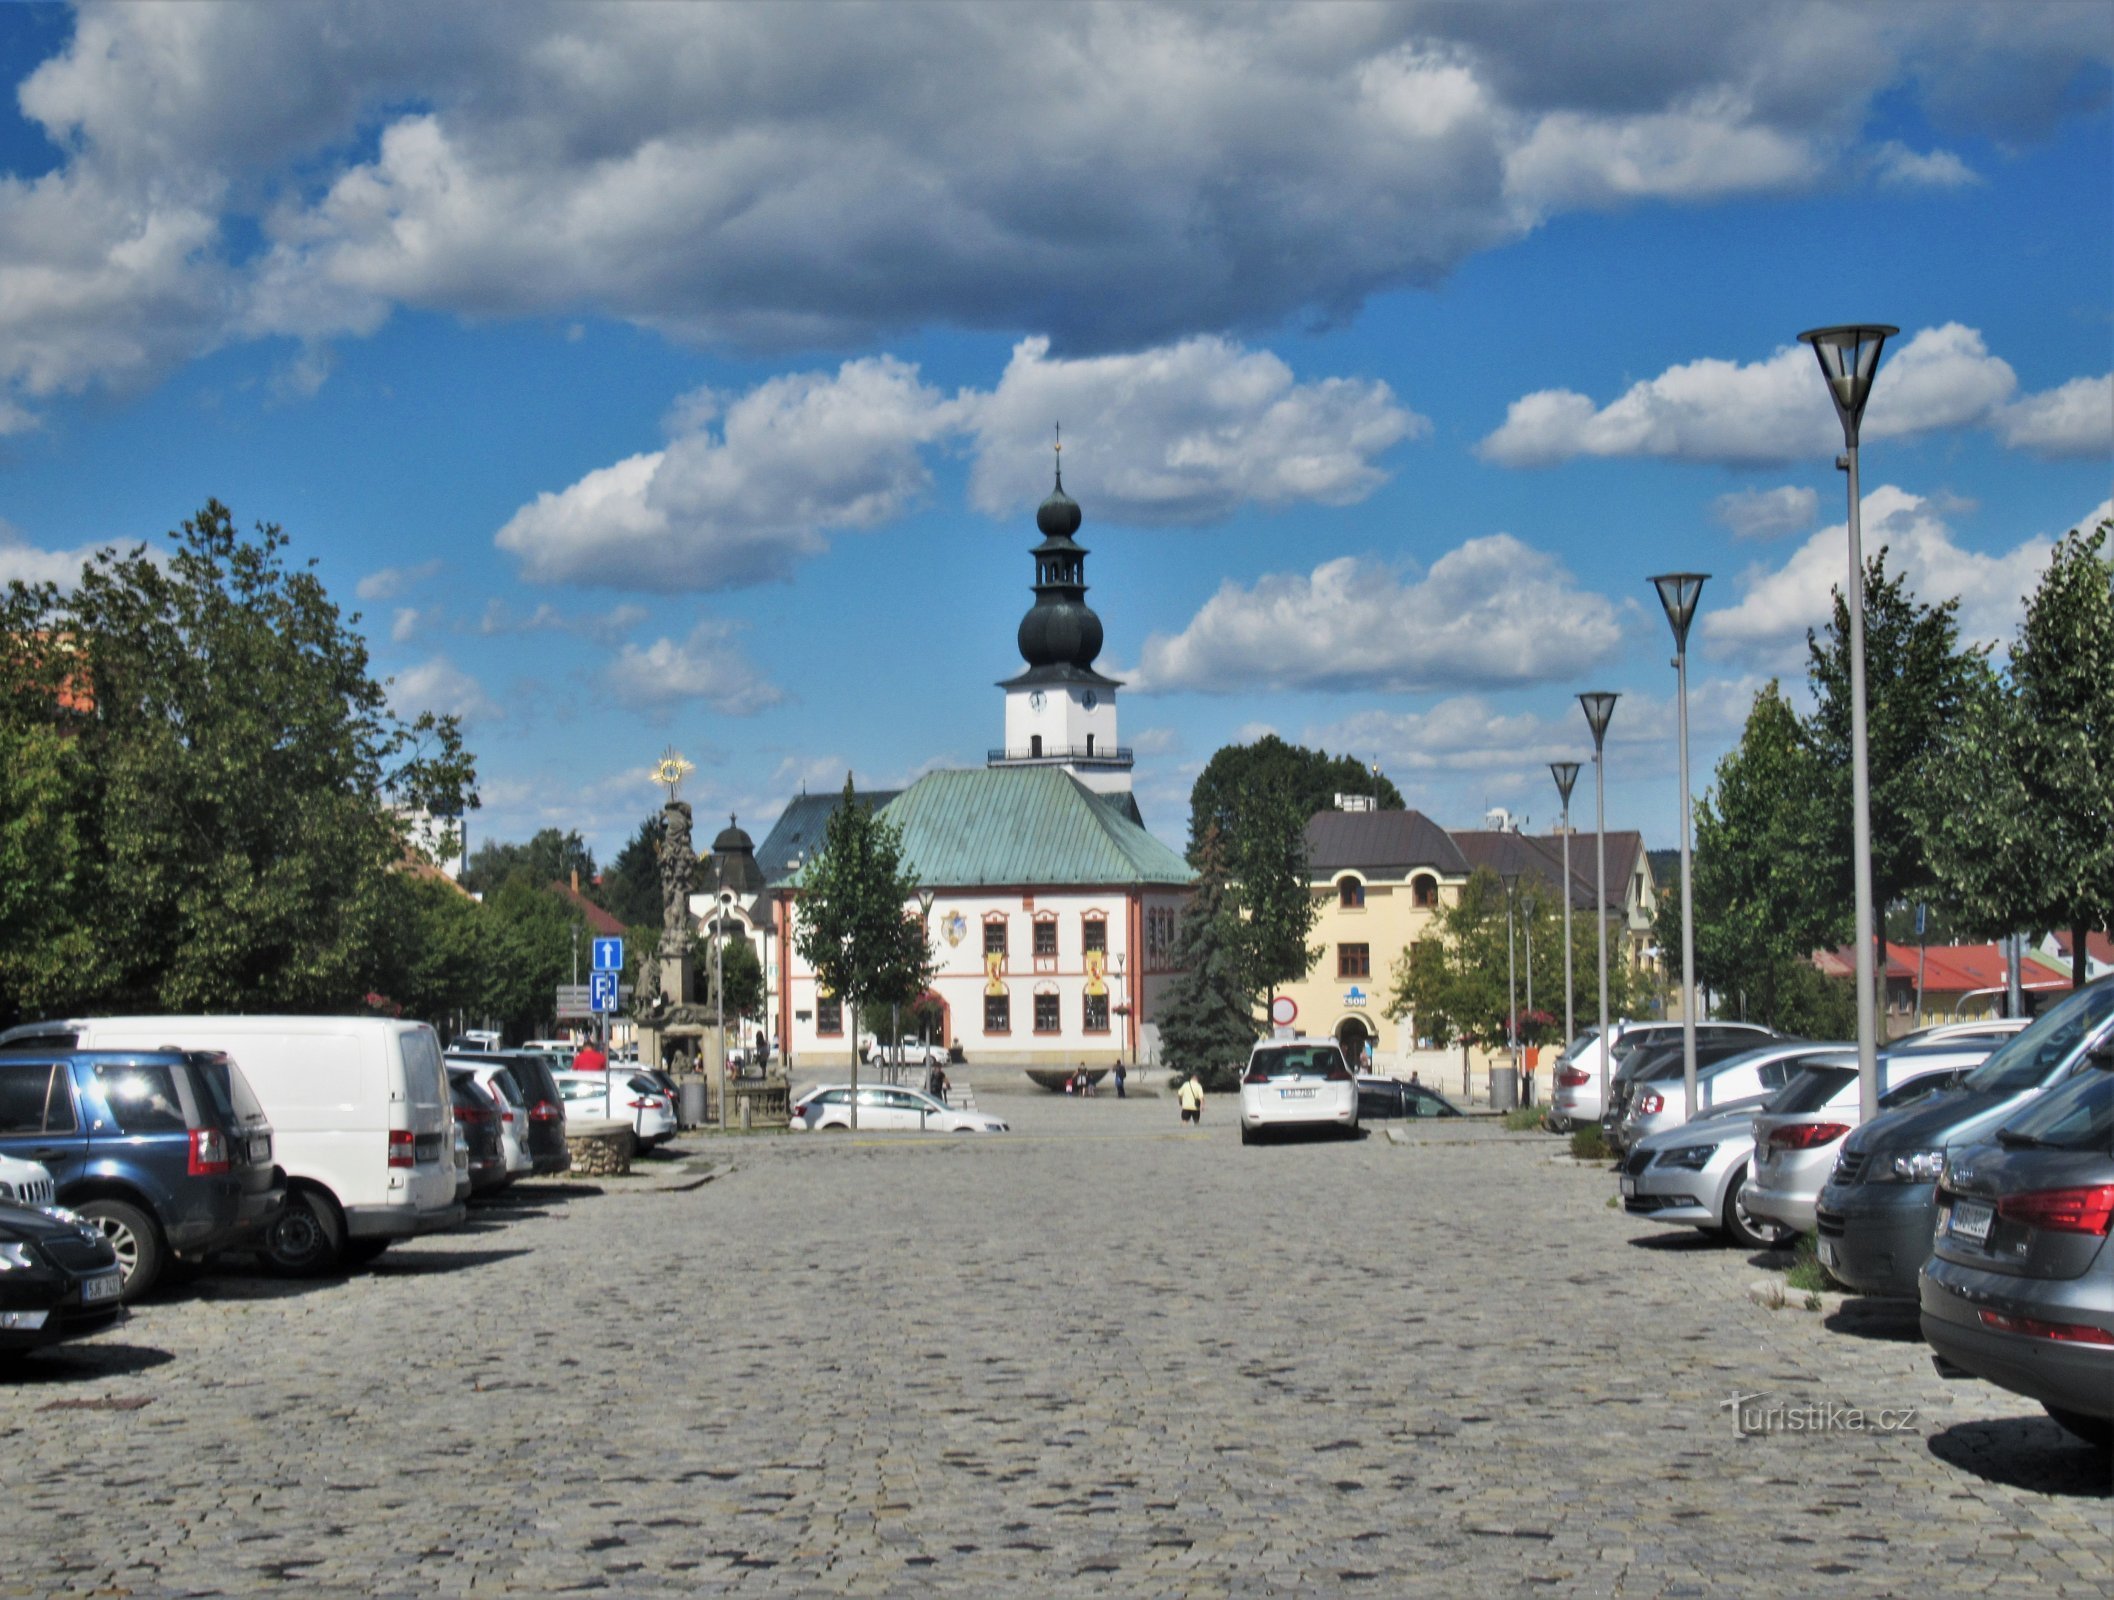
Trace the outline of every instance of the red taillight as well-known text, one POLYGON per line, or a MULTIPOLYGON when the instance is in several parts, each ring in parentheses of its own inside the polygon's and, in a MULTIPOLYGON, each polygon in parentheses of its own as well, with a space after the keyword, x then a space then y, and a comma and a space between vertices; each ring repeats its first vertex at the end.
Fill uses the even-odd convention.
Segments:
POLYGON ((1576 1067, 1568 1067, 1558 1074, 1558 1082, 1560 1086, 1573 1089, 1583 1087, 1591 1081, 1588 1072, 1576 1067))
POLYGON ((553 1103, 546 1101, 539 1101, 528 1110, 531 1122, 546 1123, 558 1121, 561 1113, 553 1103))
POLYGON ((2016 1317, 1986 1309, 1979 1312, 1980 1322, 1993 1329, 2060 1342, 2075 1343, 2114 1347, 2114 1332, 2087 1325, 2049 1322, 2034 1318, 2016 1317))
POLYGON ((2106 1236, 2114 1222, 2114 1184, 2008 1195, 1997 1200, 1996 1208, 1998 1216, 2042 1230, 2106 1236))
POLYGON ((1266 1068, 1257 1067, 1248 1072, 1243 1081, 1250 1084, 1261 1084, 1269 1081, 1269 1074, 1266 1068))
POLYGON ((628 1107, 635 1110, 656 1109, 660 1103, 656 1100, 650 1099, 636 1099, 628 1102, 628 1107))
POLYGON ((212 1127, 190 1130, 187 1172, 190 1176, 225 1176, 231 1168, 228 1142, 223 1132, 212 1127))
POLYGON ((1353 1081, 1353 1075, 1348 1066, 1340 1061, 1328 1067, 1324 1075, 1327 1082, 1348 1082, 1353 1081))
POLYGON ((393 1168, 411 1168, 415 1166, 415 1138, 411 1130, 390 1130, 388 1136, 388 1167, 393 1168))
POLYGON ((1847 1134, 1849 1125, 1825 1122, 1813 1124, 1788 1126, 1772 1130, 1767 1139, 1772 1148, 1787 1150, 1810 1149, 1831 1143, 1847 1134))
POLYGON ((1658 1114, 1664 1107, 1664 1099, 1657 1093, 1646 1093, 1639 1098, 1637 1109, 1639 1114, 1648 1116, 1658 1114))

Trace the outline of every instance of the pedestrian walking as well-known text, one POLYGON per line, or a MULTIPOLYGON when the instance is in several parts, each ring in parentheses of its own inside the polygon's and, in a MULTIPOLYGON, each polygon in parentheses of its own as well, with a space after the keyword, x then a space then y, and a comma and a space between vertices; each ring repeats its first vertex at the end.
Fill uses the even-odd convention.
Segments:
POLYGON ((1125 1099, 1126 1066, 1119 1060, 1114 1069, 1114 1080, 1117 1097, 1121 1099, 1125 1099))
POLYGON ((1204 1097, 1204 1090, 1199 1077, 1193 1072, 1178 1091, 1178 1100, 1181 1110, 1181 1119, 1184 1123, 1200 1125, 1201 1109, 1204 1097))
POLYGON ((571 1069, 578 1072, 599 1072, 608 1070, 608 1060, 591 1038, 583 1044, 572 1060, 571 1069))

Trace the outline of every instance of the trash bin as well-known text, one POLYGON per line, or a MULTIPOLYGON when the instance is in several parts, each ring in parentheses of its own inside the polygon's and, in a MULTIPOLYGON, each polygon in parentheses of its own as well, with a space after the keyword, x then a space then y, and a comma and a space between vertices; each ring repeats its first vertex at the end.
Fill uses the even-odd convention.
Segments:
POLYGON ((1518 1068, 1509 1065, 1493 1067, 1490 1074, 1490 1105, 1493 1110, 1508 1111, 1518 1108, 1518 1068))
POLYGON ((707 1118, 707 1084, 702 1076, 691 1076, 680 1082, 679 1121, 684 1128, 695 1128, 705 1125, 707 1118))

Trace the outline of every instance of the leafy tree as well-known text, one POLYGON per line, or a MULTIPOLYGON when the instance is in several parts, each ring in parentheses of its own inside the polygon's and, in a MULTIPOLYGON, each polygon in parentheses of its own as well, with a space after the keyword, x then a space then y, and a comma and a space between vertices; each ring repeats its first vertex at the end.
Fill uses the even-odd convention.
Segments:
POLYGON ((2084 982, 2086 932, 2114 924, 2114 553, 2106 549, 2114 523, 2104 522, 2089 535, 2074 530, 2059 546, 2028 605, 2009 664, 2008 683, 1990 671, 1980 674, 1937 779, 1930 857, 1965 924, 1990 935, 2053 927, 2073 934, 2073 985, 2084 982))
POLYGON ((77 745, 67 735, 47 726, 0 727, 0 1019, 67 1010, 92 970, 92 945, 87 927, 73 916, 77 883, 85 871, 77 812, 83 780, 77 745))
POLYGON ((41 727, 70 737, 79 781, 63 791, 73 840, 72 871, 46 885, 73 940, 69 979, 41 992, 82 1007, 143 1010, 335 1010, 356 1007, 386 967, 388 876, 409 850, 404 815, 461 816, 475 780, 453 718, 397 719, 369 670, 366 650, 310 569, 287 564, 287 537, 273 525, 242 536, 226 508, 212 501, 174 534, 164 562, 150 560, 142 547, 95 556, 72 593, 11 582, 0 612, 0 720, 18 739, 41 727))
POLYGON ((1196 1074, 1208 1089, 1224 1091, 1236 1088, 1259 1030, 1254 1007, 1255 990, 1249 985, 1239 909, 1226 873, 1224 843, 1215 828, 1208 828, 1194 853, 1199 873, 1176 934, 1172 961, 1181 974, 1170 986, 1160 1021, 1161 1055, 1177 1081, 1196 1074))
POLYGON ((646 817, 606 871, 600 886, 599 904, 630 926, 658 927, 662 916, 662 892, 657 853, 663 825, 658 811, 646 817))
POLYGON ((1260 793, 1288 793, 1301 821, 1333 806, 1336 793, 1374 795, 1380 809, 1401 809, 1405 799, 1393 783, 1350 755, 1331 757, 1324 752, 1286 743, 1275 734, 1268 734, 1248 745, 1225 746, 1215 753, 1192 788, 1189 857, 1192 866, 1200 865, 1198 850, 1207 831, 1213 831, 1235 853, 1252 813, 1253 798, 1260 793))
MULTIPOLYGON (((931 981, 934 963, 925 926, 907 910, 919 886, 915 873, 903 864, 901 833, 858 799, 848 773, 841 805, 831 814, 820 849, 802 870, 795 904, 797 948, 824 990, 841 998, 855 1020, 866 1003, 912 1002, 931 981)), ((853 1086, 857 1083, 859 1048, 854 1026, 850 1043, 853 1086)), ((857 1125, 856 1096, 851 1119, 857 1125)))
POLYGON ((518 873, 511 877, 484 901, 488 963, 481 1012, 494 1018, 510 1038, 535 1036, 554 1015, 556 987, 572 980, 576 927, 581 929, 578 948, 584 953, 588 936, 583 919, 566 901, 518 873))
POLYGON ((1273 996, 1277 986, 1305 976, 1322 952, 1306 943, 1320 912, 1309 882, 1305 827, 1309 812, 1281 773, 1265 775, 1248 789, 1239 830, 1227 836, 1226 864, 1232 880, 1231 895, 1238 909, 1237 942, 1245 985, 1251 994, 1273 996))
MULTIPOLYGON (((725 997, 725 1014, 731 1024, 735 1019, 752 1018, 761 1013, 765 997, 763 968, 755 947, 746 937, 731 935, 722 940, 719 954, 721 982, 725 997)), ((713 957, 709 937, 704 943, 699 970, 706 975, 708 989, 713 957)))
POLYGON ((496 1015, 489 1002, 492 953, 490 913, 453 884, 437 878, 399 874, 391 885, 392 923, 396 936, 379 990, 400 1004, 405 1015, 432 1021, 449 1035, 473 1021, 496 1015))
MULTIPOLYGON (((578 831, 566 831, 551 827, 540 830, 525 844, 490 841, 473 851, 461 878, 464 886, 479 894, 491 894, 513 878, 522 877, 539 889, 555 882, 569 882, 576 871, 584 888, 595 875, 595 860, 578 831)), ((652 917, 660 916, 657 881, 652 917)))

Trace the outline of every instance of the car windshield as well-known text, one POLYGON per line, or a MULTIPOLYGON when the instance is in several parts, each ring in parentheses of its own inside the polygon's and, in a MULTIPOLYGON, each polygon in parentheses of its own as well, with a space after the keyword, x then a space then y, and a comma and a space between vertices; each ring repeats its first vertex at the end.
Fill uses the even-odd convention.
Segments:
POLYGON ((2083 1043, 2114 1014, 2114 979, 2099 981, 2069 996, 2020 1033, 2011 1038, 1963 1080, 1963 1086, 1979 1093, 2010 1095, 2041 1085, 2056 1069, 2072 1060, 2083 1043))
POLYGON ((1846 1085, 1856 1081, 1857 1071, 1854 1067, 1815 1065, 1808 1066, 1784 1086, 1770 1102, 1768 1109, 1771 1115, 1798 1115, 1822 1110, 1846 1085))
POLYGON ((496 1092, 512 1106, 518 1108, 526 1105, 521 1090, 512 1075, 510 1069, 503 1068, 490 1073, 489 1081, 496 1092))
POLYGON ((1558 1064, 1569 1062, 1577 1058, 1596 1042, 1599 1036, 1597 1031, 1581 1032, 1573 1038, 1557 1058, 1558 1064))
POLYGON ((1998 1140, 2008 1143, 2029 1143, 2053 1149, 2106 1151, 2114 1137, 2114 1069, 2093 1067, 2034 1102, 2000 1131, 1998 1140))
POLYGON ((1938 1070, 1897 1082, 1879 1097, 1878 1104, 1881 1109, 1892 1110, 1954 1086, 1958 1083, 1961 1075, 1958 1071, 1938 1070))
POLYGON ((1278 1078, 1300 1076, 1325 1076, 1331 1069, 1347 1073, 1340 1050, 1334 1044, 1288 1046, 1259 1050, 1252 1057, 1247 1076, 1257 1082, 1278 1078))

